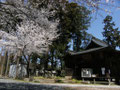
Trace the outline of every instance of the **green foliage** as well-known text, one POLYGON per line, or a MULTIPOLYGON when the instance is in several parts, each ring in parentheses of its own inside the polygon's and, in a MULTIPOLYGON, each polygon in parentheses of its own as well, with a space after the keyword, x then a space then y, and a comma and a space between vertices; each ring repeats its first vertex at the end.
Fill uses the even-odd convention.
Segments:
POLYGON ((70 3, 66 2, 65 5, 64 10, 63 7, 59 7, 59 9, 57 9, 56 17, 60 19, 60 23, 58 27, 59 28, 60 36, 58 40, 57 38, 57 40, 53 42, 52 46, 50 48, 50 53, 49 53, 51 61, 54 61, 52 60, 53 58, 55 63, 56 61, 54 60, 60 60, 61 64, 61 69, 64 69, 65 63, 64 65, 64 61, 63 59, 70 46, 69 43, 72 40, 70 39, 74 39, 75 43, 74 41, 74 46, 75 50, 74 48, 75 51, 80 50, 81 40, 83 36, 82 34, 81 36, 81 32, 86 31, 90 23, 90 15, 89 17, 90 11, 86 9, 88 8, 86 8, 82 6, 80 6, 76 3, 70 3))
POLYGON ((91 19, 89 15, 90 13, 90 11, 86 8, 82 6, 80 6, 76 3, 69 3, 71 4, 67 4, 66 7, 66 11, 67 11, 63 21, 64 21, 63 25, 65 26, 63 26, 67 31, 68 29, 69 34, 69 38, 70 36, 72 40, 73 38, 73 50, 76 51, 80 51, 81 40, 82 36, 82 32, 88 29, 90 23, 90 19, 91 19))
POLYGON ((104 20, 104 24, 105 24, 104 28, 103 37, 104 37, 104 41, 107 42, 108 45, 114 49, 118 46, 120 45, 120 31, 119 33, 118 28, 114 28, 115 24, 116 23, 112 22, 112 17, 110 16, 106 16, 106 18, 104 20))

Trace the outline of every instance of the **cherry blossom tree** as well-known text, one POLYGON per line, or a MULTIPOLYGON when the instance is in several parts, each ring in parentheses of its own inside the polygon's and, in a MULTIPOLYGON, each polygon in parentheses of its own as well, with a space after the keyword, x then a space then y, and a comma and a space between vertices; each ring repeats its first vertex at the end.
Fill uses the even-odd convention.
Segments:
MULTIPOLYGON (((5 0, 8 2, 1 2, 2 6, 1 8, 0 8, 2 12, 0 18, 1 23, 3 27, 6 25, 6 26, 8 29, 8 31, 6 32, 4 32, 6 28, 2 28, 1 27, 0 36, 2 41, 1 42, 7 45, 8 43, 10 48, 10 46, 13 47, 14 45, 14 49, 16 49, 15 47, 22 49, 23 49, 24 45, 27 46, 27 44, 32 38, 32 42, 34 41, 34 44, 41 43, 42 46, 43 44, 45 48, 47 44, 46 45, 43 43, 46 43, 45 41, 50 41, 54 39, 52 38, 56 38, 57 30, 57 26, 59 22, 58 20, 48 20, 49 17, 53 15, 54 15, 55 11, 50 11, 50 9, 51 5, 48 5, 48 8, 41 8, 40 10, 36 8, 33 7, 29 2, 25 4, 22 2, 25 0, 5 0), (14 30, 10 24, 10 26, 8 25, 7 27, 7 23, 12 24, 13 24, 12 19, 13 19, 17 20, 13 22, 15 23, 14 30), (23 45, 19 45, 18 41, 19 42, 21 42, 19 43, 23 45), (24 43, 20 41, 24 40, 24 43), (8 14, 12 14, 11 16, 8 14), (37 40, 36 43, 35 40, 36 40, 37 40), (40 42, 37 42, 38 40, 40 42), (44 41, 43 40, 41 39, 44 39, 44 41), (29 35, 29 39, 28 37, 29 35), (36 33, 38 34, 35 34, 36 33), (31 36, 32 35, 34 36, 31 36), (27 40, 28 39, 30 40, 27 40)), ((31 53, 29 50, 30 53, 27 52, 26 51, 27 55, 31 53)), ((30 50, 34 52, 36 51, 30 50)), ((50 43, 52 42, 48 42, 50 43)), ((29 47, 25 47, 27 48, 29 47)), ((42 54, 42 51, 41 52, 42 54)))
POLYGON ((45 23, 43 24, 47 26, 46 27, 42 27, 38 24, 32 21, 26 21, 22 22, 19 26, 18 24, 16 28, 16 31, 12 31, 8 33, 4 31, 0 31, 0 35, 1 39, 0 41, 0 45, 5 47, 5 48, 10 50, 15 53, 15 51, 18 57, 18 53, 22 53, 21 54, 20 56, 24 56, 26 58, 27 55, 29 58, 29 59, 26 59, 28 63, 28 67, 29 69, 30 59, 30 55, 31 57, 32 53, 42 54, 48 51, 49 47, 49 45, 51 45, 53 40, 57 38, 60 35, 57 32, 57 23, 49 22, 48 20, 47 24, 45 23))
POLYGON ((50 41, 52 41, 58 37, 57 30, 57 24, 52 22, 49 22, 48 20, 47 25, 44 21, 42 24, 44 23, 43 27, 33 21, 25 21, 23 22, 19 25, 17 25, 16 30, 17 31, 12 30, 8 33, 4 31, 0 31, 0 38, 1 36, 0 44, 1 46, 5 46, 7 49, 7 47, 13 51, 16 51, 21 50, 25 55, 29 55, 33 53, 41 54, 42 53, 46 52, 48 50, 48 46, 53 42, 50 41), (46 26, 46 27, 44 26, 45 24, 46 26))
MULTIPOLYGON (((49 20, 49 17, 53 15, 54 15, 55 11, 50 11, 50 9, 51 5, 48 5, 48 8, 41 8, 40 10, 36 8, 35 8, 31 5, 29 3, 25 4, 20 0, 9 0, 9 2, 7 3, 1 3, 3 4, 1 10, 2 12, 0 17, 1 27, 2 25, 0 32, 0 45, 1 47, 5 47, 5 49, 17 54, 15 56, 16 59, 18 55, 19 56, 24 56, 24 58, 27 62, 27 66, 28 76, 29 74, 30 57, 33 53, 42 54, 48 51, 49 49, 49 45, 51 45, 53 40, 54 40, 59 36, 57 27, 59 22, 59 20, 49 20), (7 32, 6 30, 7 28, 7 32)), ((17 59, 16 60, 19 62, 19 60, 17 59)), ((18 62, 17 64, 19 64, 18 62)))
MULTIPOLYGON (((40 43, 45 47, 47 46, 46 42, 53 40, 53 38, 56 38, 56 35, 53 34, 57 34, 57 30, 58 20, 54 20, 49 21, 48 18, 49 17, 52 15, 54 15, 54 11, 50 11, 49 12, 50 5, 48 5, 49 8, 45 9, 46 8, 41 8, 43 9, 39 10, 33 7, 28 3, 26 4, 28 5, 23 4, 22 0, 6 0, 10 3, 2 3, 3 5, 1 10, 5 11, 6 10, 15 16, 12 16, 14 17, 7 15, 7 11, 2 13, 1 17, 1 21, 2 25, 4 28, 1 28, 0 35, 3 41, 0 41, 3 43, 4 40, 4 45, 6 44, 7 47, 8 43, 10 48, 10 44, 12 48, 14 46, 15 51, 16 49, 15 47, 22 49, 23 49, 24 45, 27 46, 27 43, 32 39, 32 41, 30 41, 36 45, 40 43), (12 24, 13 24, 12 19, 14 18, 17 20, 13 22, 15 23, 14 30, 10 24, 10 26, 8 25, 7 27, 7 23, 12 24), (4 32, 6 28, 5 27, 9 28, 7 32, 4 32), (24 40, 24 43, 20 41, 24 40), (23 45, 19 45, 19 43, 21 44, 23 45), (43 38, 44 40, 44 41, 42 40, 43 38), (28 38, 29 40, 27 40, 28 38), (38 34, 35 34, 36 33, 38 34), (31 36, 32 35, 34 36, 31 36), (29 35, 29 38, 28 37, 29 35), (27 39, 26 38, 27 36, 27 39), (39 38, 36 38, 37 37, 39 38), (35 41, 36 40, 38 41, 35 41), (18 46, 15 46, 16 45, 18 46)), ((36 52, 34 48, 34 50, 29 51, 29 53, 27 52, 26 51, 27 55, 31 53, 32 52, 30 51, 36 52)), ((40 51, 42 53, 42 49, 41 51, 40 51)), ((29 47, 25 47, 27 48, 29 47)), ((39 52, 37 51, 37 53, 39 52)))
POLYGON ((55 11, 50 11, 50 10, 52 6, 50 5, 48 5, 48 8, 42 8, 40 9, 36 8, 37 6, 37 4, 35 8, 32 4, 31 6, 31 3, 27 2, 28 3, 22 2, 25 0, 6 0, 6 2, 0 2, 1 7, 0 10, 0 28, 5 31, 10 32, 8 31, 12 29, 14 29, 15 31, 16 27, 15 29, 16 24, 18 24, 23 20, 28 20, 28 19, 36 22, 40 24, 38 25, 42 25, 41 21, 42 22, 46 22, 46 20, 44 19, 42 19, 42 17, 46 17, 47 18, 54 15, 55 13, 55 11), (9 30, 8 29, 9 27, 9 30))

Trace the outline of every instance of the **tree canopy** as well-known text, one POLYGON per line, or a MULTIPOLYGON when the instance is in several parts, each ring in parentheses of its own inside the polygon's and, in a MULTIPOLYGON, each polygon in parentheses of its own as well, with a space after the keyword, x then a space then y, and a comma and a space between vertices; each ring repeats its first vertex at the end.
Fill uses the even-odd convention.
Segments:
POLYGON ((115 24, 112 20, 112 17, 108 15, 107 17, 106 15, 106 17, 103 22, 104 22, 105 26, 104 27, 103 38, 104 36, 104 41, 107 42, 108 45, 114 49, 118 46, 120 45, 120 31, 118 29, 120 28, 115 28, 115 24))

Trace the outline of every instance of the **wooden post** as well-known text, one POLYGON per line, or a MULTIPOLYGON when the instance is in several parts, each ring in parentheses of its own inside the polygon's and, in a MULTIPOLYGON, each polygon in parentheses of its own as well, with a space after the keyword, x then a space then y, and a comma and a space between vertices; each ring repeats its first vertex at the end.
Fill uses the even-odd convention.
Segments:
POLYGON ((85 81, 83 77, 82 79, 83 83, 85 81))
POLYGON ((109 77, 108 82, 108 84, 111 85, 111 79, 109 77))
POLYGON ((96 84, 95 78, 93 78, 93 83, 96 84))

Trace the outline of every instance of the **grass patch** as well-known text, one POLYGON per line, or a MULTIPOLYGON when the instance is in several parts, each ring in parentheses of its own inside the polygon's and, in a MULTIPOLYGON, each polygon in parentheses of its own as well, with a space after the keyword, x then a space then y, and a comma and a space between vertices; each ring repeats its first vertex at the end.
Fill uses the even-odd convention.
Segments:
POLYGON ((83 81, 80 80, 72 79, 72 82, 75 83, 81 83, 83 81))
POLYGON ((34 83, 40 83, 40 81, 35 80, 34 83))
POLYGON ((34 79, 47 79, 44 77, 40 76, 38 77, 34 77, 34 79))
POLYGON ((18 79, 12 79, 19 82, 27 83, 31 81, 26 81, 18 79))
POLYGON ((55 77, 55 79, 63 79, 63 77, 55 77))
POLYGON ((64 81, 60 79, 56 79, 55 82, 56 83, 64 83, 64 81))

